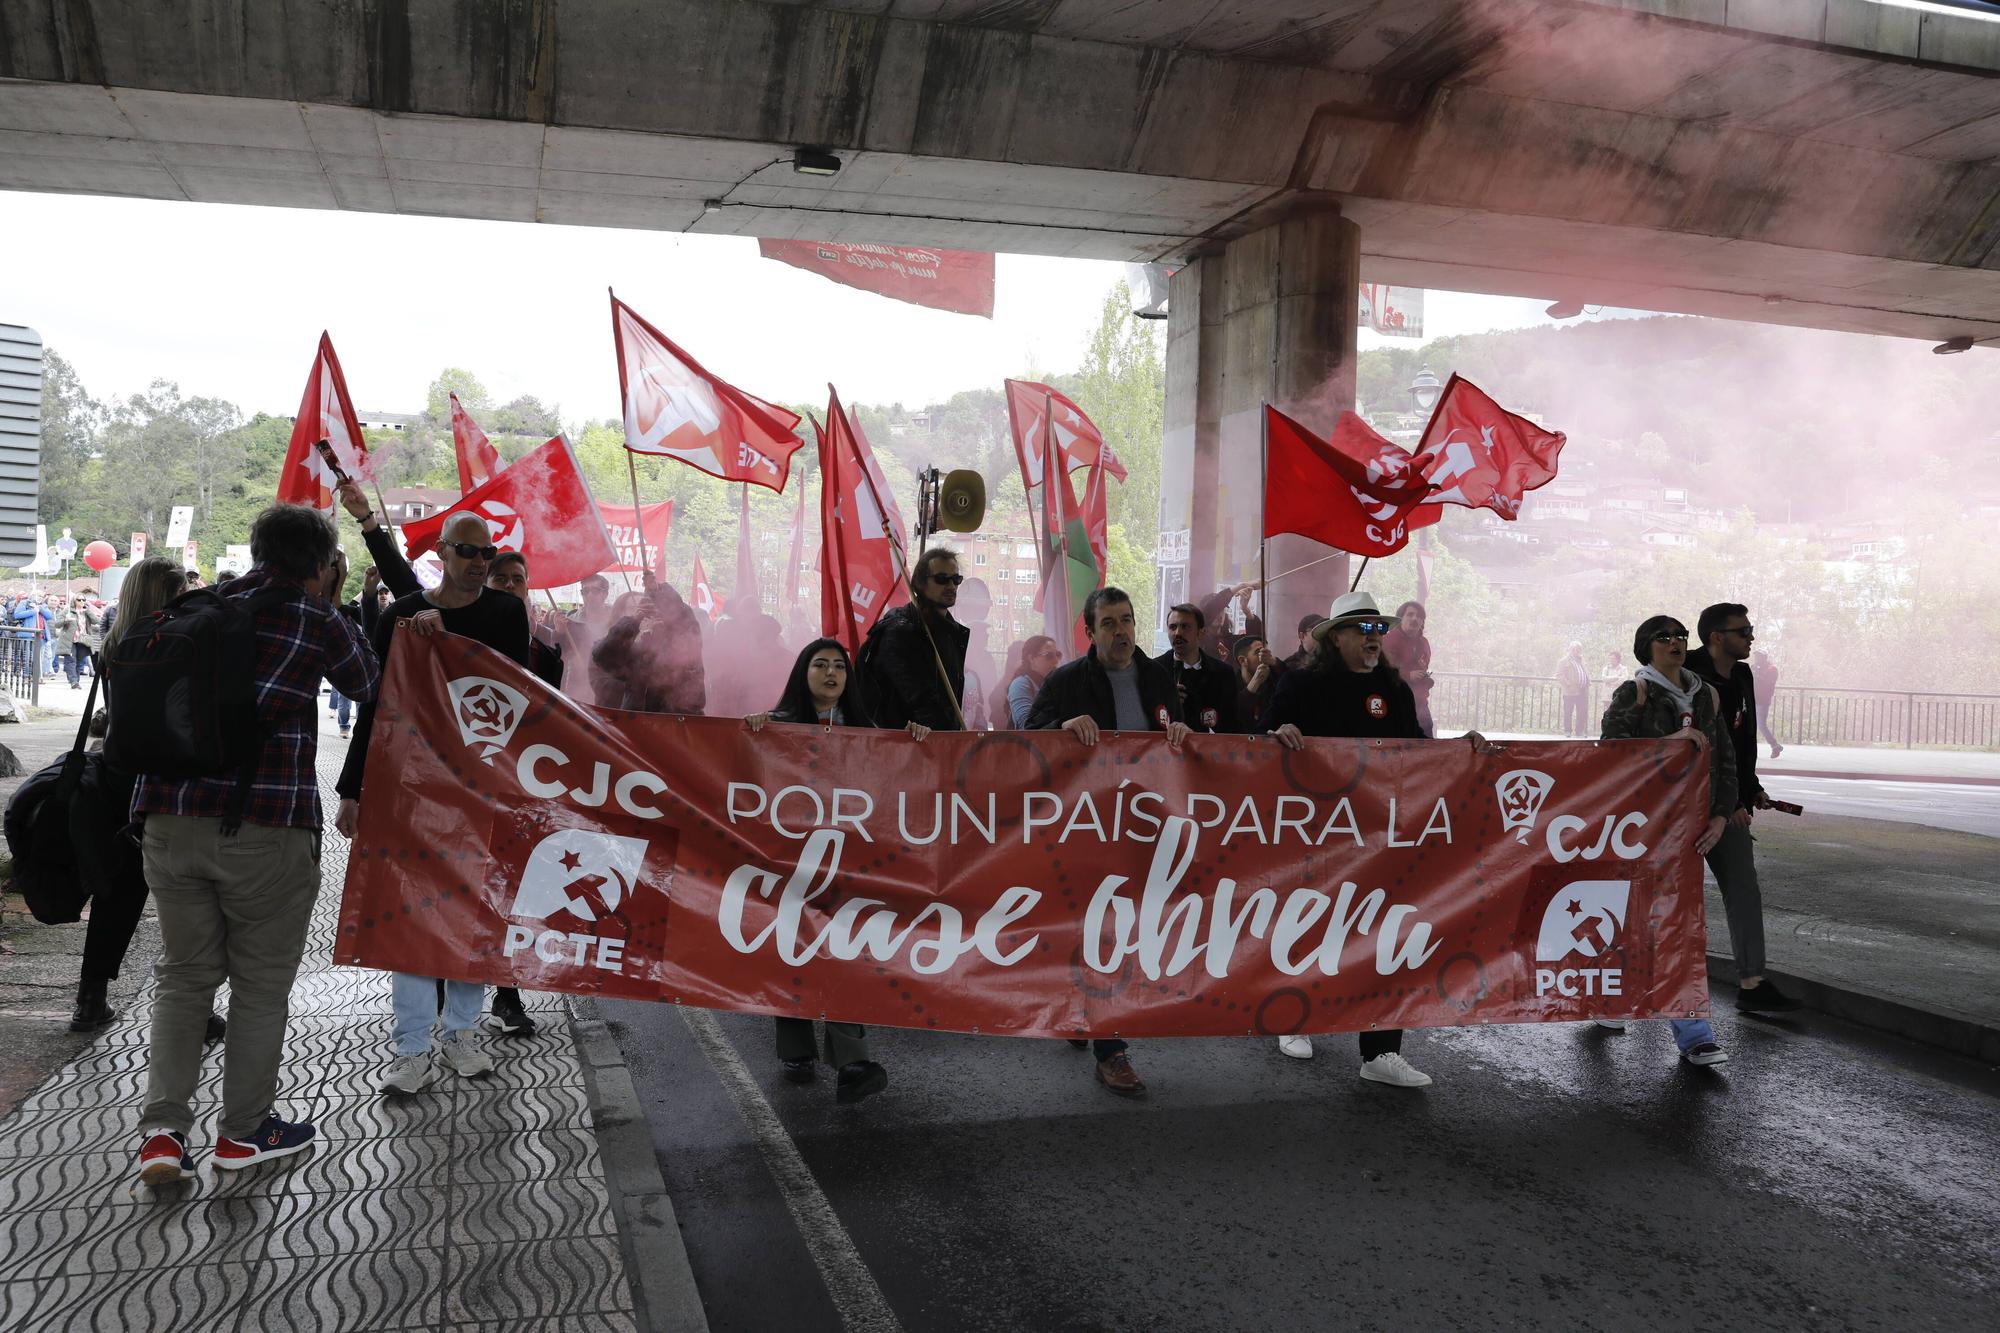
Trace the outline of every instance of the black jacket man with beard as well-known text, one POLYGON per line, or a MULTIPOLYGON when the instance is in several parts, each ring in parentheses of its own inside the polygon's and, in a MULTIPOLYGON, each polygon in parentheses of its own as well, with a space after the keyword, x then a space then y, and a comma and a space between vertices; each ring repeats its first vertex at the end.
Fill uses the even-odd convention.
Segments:
POLYGON ((878 727, 901 728, 913 721, 935 730, 963 730, 960 708, 965 688, 965 659, 971 632, 951 616, 962 580, 954 552, 937 546, 923 552, 910 574, 911 602, 882 616, 858 655, 868 703, 878 727))
MULTIPOLYGON (((1178 750, 1191 732, 1179 714, 1179 696, 1166 669, 1137 651, 1135 615, 1127 592, 1107 586, 1092 593, 1085 603, 1082 618, 1091 631, 1092 646, 1086 655, 1058 668, 1045 680, 1029 714, 1028 730, 1065 730, 1086 746, 1095 746, 1102 731, 1164 731, 1169 746, 1178 750)), ((1113 1038, 1092 1040, 1097 1080, 1113 1092, 1130 1097, 1144 1093, 1145 1085, 1130 1064, 1125 1041, 1113 1038)), ((1072 1046, 1081 1047, 1086 1043, 1072 1039, 1072 1046)))
POLYGON ((1206 733, 1236 733, 1247 729, 1239 717, 1238 698, 1240 691, 1236 671, 1226 662, 1200 649, 1207 621, 1200 607, 1183 603, 1170 609, 1166 624, 1172 651, 1160 661, 1174 681, 1181 705, 1181 715, 1192 729, 1206 733))

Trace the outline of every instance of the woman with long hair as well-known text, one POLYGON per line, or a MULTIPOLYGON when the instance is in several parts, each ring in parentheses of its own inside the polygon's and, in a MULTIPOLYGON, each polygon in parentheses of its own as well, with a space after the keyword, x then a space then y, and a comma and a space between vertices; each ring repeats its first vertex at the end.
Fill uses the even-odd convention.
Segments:
MULTIPOLYGON (((1617 686, 1601 720, 1601 739, 1650 738, 1683 738, 1706 747, 1711 788, 1708 820, 1693 849, 1704 856, 1718 842, 1737 803, 1738 773, 1734 748, 1723 727, 1718 692, 1685 666, 1690 633, 1674 616, 1656 615, 1642 622, 1634 634, 1633 651, 1640 668, 1633 679, 1617 686)), ((1721 1064, 1728 1060, 1707 1019, 1675 1019, 1670 1022, 1681 1057, 1697 1067, 1721 1064)), ((1625 1020, 1596 1020, 1601 1028, 1623 1032, 1625 1020)))
MULTIPOLYGON (((148 895, 140 847, 125 834, 136 777, 98 764, 99 782, 91 799, 81 789, 70 807, 70 832, 80 874, 93 891, 71 1031, 89 1031, 106 1026, 119 1016, 107 1001, 108 985, 118 976, 148 895)), ((179 562, 151 555, 131 567, 119 592, 116 613, 107 632, 98 671, 107 702, 116 682, 104 668, 120 640, 185 592, 185 575, 179 562)), ((223 1021, 210 1017, 209 1040, 220 1037, 223 1021)))
MULTIPOLYGON (((838 640, 822 637, 807 645, 796 658, 779 702, 772 710, 745 717, 746 728, 760 733, 770 722, 832 726, 872 727, 872 719, 861 694, 850 654, 838 640)), ((870 1058, 863 1024, 828 1020, 825 1025, 826 1061, 837 1070, 836 1101, 852 1104, 885 1089, 888 1081, 886 1070, 870 1058)), ((802 1017, 775 1018, 777 1051, 787 1080, 798 1084, 814 1081, 817 1046, 812 1019, 802 1017)), ((906 729, 918 742, 928 738, 931 728, 911 721, 906 729)))
POLYGON ((1009 680, 1007 689, 1008 711, 1014 729, 1025 729, 1036 697, 1047 678, 1062 661, 1061 650, 1055 639, 1047 635, 1033 635, 1024 642, 1018 667, 1009 680))

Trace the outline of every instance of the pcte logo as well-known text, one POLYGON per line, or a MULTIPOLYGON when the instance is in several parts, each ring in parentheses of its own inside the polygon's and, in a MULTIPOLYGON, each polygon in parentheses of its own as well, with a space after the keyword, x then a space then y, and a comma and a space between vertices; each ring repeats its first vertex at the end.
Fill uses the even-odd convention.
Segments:
POLYGON ((1552 897, 1544 911, 1536 945, 1536 995, 1553 992, 1567 997, 1596 995, 1615 996, 1622 994, 1622 969, 1600 965, 1620 941, 1627 917, 1630 897, 1630 880, 1592 880, 1571 882, 1552 897), (1598 966, 1549 966, 1597 960, 1598 966))
POLYGON ((447 688, 454 707, 455 717, 464 745, 483 747, 479 756, 484 763, 492 764, 492 756, 500 752, 511 738, 527 707, 527 697, 512 687, 485 677, 459 677, 448 682, 447 688))
POLYGON ((541 920, 544 930, 517 923, 507 924, 502 954, 506 958, 530 947, 544 962, 568 962, 613 971, 622 971, 625 937, 602 934, 601 923, 619 916, 619 907, 633 897, 648 849, 647 840, 570 827, 545 836, 528 857, 508 915, 541 920), (563 913, 579 924, 599 927, 598 932, 556 929, 549 921, 563 913))
POLYGON ((1379 720, 1387 716, 1388 706, 1385 697, 1379 694, 1370 694, 1365 701, 1365 710, 1371 718, 1379 720))

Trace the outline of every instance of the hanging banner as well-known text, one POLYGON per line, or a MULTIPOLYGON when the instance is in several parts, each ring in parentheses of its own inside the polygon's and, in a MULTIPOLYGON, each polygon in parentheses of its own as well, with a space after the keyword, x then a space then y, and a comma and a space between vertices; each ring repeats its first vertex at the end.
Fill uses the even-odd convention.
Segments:
POLYGON ((190 535, 194 512, 193 506, 177 506, 171 506, 168 531, 165 544, 168 547, 179 547, 185 544, 190 535))
POLYGON ((661 570, 674 510, 674 500, 668 500, 638 508, 600 502, 598 507, 618 556, 618 563, 610 567, 616 571, 636 573, 661 570))
POLYGON ((1042 1037, 1220 1035, 1703 1014, 1707 1004, 1701 863, 1692 850, 1707 804, 1705 760, 1687 740, 1516 743, 1484 756, 1454 741, 1314 741, 1295 753, 1266 738, 1196 737, 1177 753, 1161 737, 1109 736, 1090 749, 1063 732, 937 733, 921 743, 902 731, 773 725, 753 734, 740 720, 587 710, 484 646, 450 635, 397 635, 387 668, 333 961, 433 976, 891 1025, 1042 1037))
POLYGON ((1424 336, 1424 289, 1364 283, 1360 285, 1359 312, 1361 326, 1386 336, 1420 339, 1424 336))
POLYGON ((836 282, 927 307, 991 318, 994 309, 995 261, 992 253, 868 244, 759 239, 760 255, 818 274, 836 282))

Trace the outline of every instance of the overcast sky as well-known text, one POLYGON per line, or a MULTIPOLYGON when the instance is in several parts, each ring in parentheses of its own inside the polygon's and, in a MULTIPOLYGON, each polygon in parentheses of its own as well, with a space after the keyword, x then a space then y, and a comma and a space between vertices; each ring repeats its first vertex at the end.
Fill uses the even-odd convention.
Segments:
MULTIPOLYGON (((358 410, 417 412, 437 371, 452 364, 472 370, 500 402, 527 392, 560 406, 566 423, 619 415, 606 286, 715 372, 766 399, 820 401, 830 380, 848 401, 920 405, 1034 369, 1053 374, 1076 368, 1106 291, 1124 275, 1118 263, 1000 255, 993 320, 933 311, 850 289, 759 256, 754 240, 653 232, 0 191, 0 231, 8 258, 0 277, 0 322, 27 325, 67 358, 99 399, 137 392, 157 377, 178 382, 184 393, 223 397, 248 412, 295 412, 320 330, 330 330, 358 410)), ((1541 301, 1431 292, 1425 333, 1431 337, 1546 322, 1541 301)))

